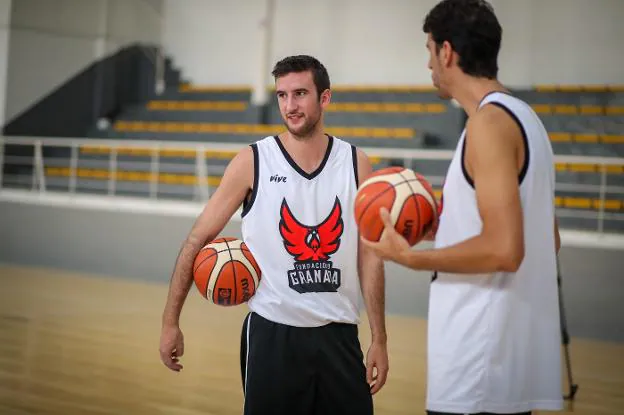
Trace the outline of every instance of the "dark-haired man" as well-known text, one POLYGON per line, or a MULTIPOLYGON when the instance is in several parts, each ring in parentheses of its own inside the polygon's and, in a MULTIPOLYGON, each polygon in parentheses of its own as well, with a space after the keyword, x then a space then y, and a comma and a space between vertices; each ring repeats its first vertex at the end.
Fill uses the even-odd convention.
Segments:
POLYGON ((331 99, 330 82, 326 68, 315 58, 308 56, 292 56, 279 61, 272 72, 276 83, 276 97, 287 131, 277 136, 266 137, 241 151, 227 167, 220 185, 193 227, 178 257, 164 314, 160 351, 163 363, 173 370, 181 370, 178 359, 183 349, 182 334, 179 327, 179 315, 192 281, 191 270, 193 259, 205 242, 215 238, 242 203, 242 235, 260 267, 262 278, 256 293, 248 302, 250 312, 244 322, 241 341, 241 371, 245 398, 244 415, 314 414, 323 415, 352 413, 362 415, 373 414, 372 396, 385 384, 388 368, 384 308, 384 274, 381 260, 361 245, 353 213, 353 206, 358 184, 372 172, 372 166, 363 152, 344 141, 324 133, 323 112, 331 99), (360 294, 364 297, 371 329, 372 340, 364 366, 358 335, 360 294))
POLYGON ((444 205, 435 237, 435 249, 412 250, 391 225, 385 211, 386 230, 380 243, 366 243, 382 257, 413 269, 434 271, 430 292, 428 320, 428 349, 427 408, 430 414, 528 414, 533 410, 560 410, 562 406, 560 339, 556 262, 559 240, 554 208, 554 168, 552 148, 546 130, 530 106, 512 95, 497 79, 497 60, 503 32, 491 7, 485 0, 444 0, 437 4, 425 18, 423 30, 426 34, 433 83, 442 99, 456 99, 469 117, 448 170, 443 189, 444 205))

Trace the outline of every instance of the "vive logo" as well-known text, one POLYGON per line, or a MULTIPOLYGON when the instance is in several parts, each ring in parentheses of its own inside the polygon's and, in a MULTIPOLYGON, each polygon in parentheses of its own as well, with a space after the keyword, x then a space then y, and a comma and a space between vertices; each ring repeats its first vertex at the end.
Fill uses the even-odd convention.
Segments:
POLYGON ((275 174, 277 175, 272 175, 270 178, 270 182, 276 182, 278 183, 283 182, 285 183, 287 179, 287 177, 286 176, 282 176, 275 174))

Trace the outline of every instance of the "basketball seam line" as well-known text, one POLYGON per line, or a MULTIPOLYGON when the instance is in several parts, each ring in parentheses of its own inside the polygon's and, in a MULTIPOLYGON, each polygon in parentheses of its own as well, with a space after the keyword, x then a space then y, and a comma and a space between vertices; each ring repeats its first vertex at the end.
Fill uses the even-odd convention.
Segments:
MULTIPOLYGON (((411 198, 415 201, 419 227, 418 228, 418 233, 419 237, 422 231, 422 227, 420 207, 417 196, 419 196, 415 193, 415 189, 411 186, 411 182, 415 180, 411 179, 408 180, 402 173, 404 171, 398 171, 399 175, 405 179, 411 191, 411 195, 410 198, 411 198)), ((416 176, 416 182, 417 180, 420 184, 420 180, 416 176)), ((421 185, 422 187, 422 182, 421 185)), ((407 202, 406 200, 405 203, 407 202)))
MULTIPOLYGON (((410 179, 394 184, 393 184, 388 188, 374 196, 364 208, 362 212, 358 218, 357 223, 360 223, 362 217, 368 209, 373 202, 379 198, 385 193, 391 189, 395 189, 398 185, 411 181, 419 181, 416 179, 410 179)), ((405 177, 401 175, 401 177, 405 178, 405 177)))
MULTIPOLYGON (((196 272, 198 268, 202 266, 205 261, 220 253, 228 251, 236 250, 245 251, 241 248, 231 248, 229 249, 225 249, 220 251, 216 251, 205 258, 195 267, 194 266, 193 272, 196 272)), ((215 248, 211 248, 209 249, 213 249, 215 248)), ((204 249, 203 247, 202 250, 204 249)))
POLYGON ((234 265, 234 261, 231 250, 230 249, 228 241, 225 241, 228 253, 230 257, 230 263, 232 268, 234 283, 233 285, 234 289, 233 302, 236 303, 237 301, 237 283, 236 268, 234 265))
MULTIPOLYGON (((431 187, 430 183, 428 189, 425 185, 426 181, 427 180, 422 177, 418 179, 419 182, 427 192, 430 196, 433 202, 433 214, 434 218, 433 221, 428 228, 426 233, 427 233, 432 230, 435 222, 439 220, 438 201, 431 188, 431 187), (425 180, 425 183, 423 183, 423 180, 425 180)), ((426 234, 422 236, 424 237, 426 234)))

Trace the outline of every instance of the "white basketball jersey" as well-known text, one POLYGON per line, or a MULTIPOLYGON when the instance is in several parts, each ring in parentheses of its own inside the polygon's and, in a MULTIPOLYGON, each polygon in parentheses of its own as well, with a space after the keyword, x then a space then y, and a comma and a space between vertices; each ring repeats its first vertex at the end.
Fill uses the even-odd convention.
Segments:
POLYGON ((358 234, 353 212, 354 202, 357 190, 357 160, 355 148, 340 139, 329 137, 329 144, 325 157, 317 170, 311 174, 304 172, 290 157, 278 138, 270 136, 251 145, 254 151, 255 171, 254 187, 250 203, 243 209, 242 230, 243 239, 259 264, 262 274, 258 289, 248 303, 249 309, 274 322, 301 327, 314 327, 334 322, 359 323, 360 289, 357 264, 358 234))
MULTIPOLYGON (((560 319, 559 315, 554 228, 554 159, 548 135, 540 120, 528 104, 510 95, 496 92, 486 96, 479 105, 493 104, 505 109, 521 126, 525 140, 526 161, 519 178, 524 225, 525 255, 520 267, 516 273, 500 272, 474 275, 443 273, 435 273, 430 288, 430 301, 428 317, 428 380, 427 409, 434 411, 457 413, 477 413, 482 412, 505 413, 538 410, 560 410, 562 406, 560 319)), ((443 185, 443 208, 435 241, 436 248, 454 245, 479 234, 482 228, 473 186, 463 166, 464 142, 471 139, 463 131, 443 185)))

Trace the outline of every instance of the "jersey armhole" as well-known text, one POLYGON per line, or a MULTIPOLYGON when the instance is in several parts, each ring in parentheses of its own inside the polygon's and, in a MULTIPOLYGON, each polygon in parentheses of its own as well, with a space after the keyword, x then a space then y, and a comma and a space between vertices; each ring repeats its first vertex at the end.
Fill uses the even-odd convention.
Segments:
POLYGON ((518 181, 519 185, 522 184, 527 172, 529 164, 530 157, 530 153, 528 139, 525 128, 524 127, 517 116, 506 106, 498 102, 492 102, 492 104, 500 108, 506 112, 517 124, 521 131, 525 153, 523 164, 519 174, 518 181))
POLYGON ((241 217, 244 217, 248 214, 254 203, 257 195, 259 178, 259 158, 257 144, 254 143, 249 146, 252 148, 254 165, 254 174, 253 183, 251 191, 251 195, 248 202, 246 196, 243 202, 243 208, 242 212, 241 217))
MULTIPOLYGON (((498 102, 490 102, 488 103, 498 107, 505 111, 516 123, 519 127, 522 135, 525 153, 524 162, 519 174, 518 181, 519 185, 522 184, 528 169, 530 157, 530 153, 527 134, 524 127, 517 116, 506 106, 498 102)), ((474 182, 467 170, 465 163, 465 154, 466 142, 468 138, 467 132, 462 143, 461 162, 461 166, 464 177, 470 186, 474 189, 474 182)))
POLYGON ((357 189, 359 186, 358 167, 357 148, 353 145, 351 144, 352 159, 354 172, 354 176, 356 187, 357 189))
POLYGON ((461 155, 461 167, 463 175, 465 179, 470 186, 470 187, 474 189, 474 184, 473 180, 469 174, 466 167, 465 162, 465 158, 466 142, 468 138, 467 131, 464 136, 464 140, 462 144, 461 155))

